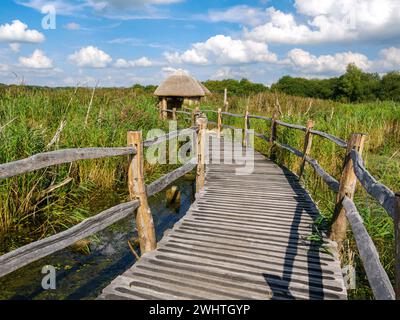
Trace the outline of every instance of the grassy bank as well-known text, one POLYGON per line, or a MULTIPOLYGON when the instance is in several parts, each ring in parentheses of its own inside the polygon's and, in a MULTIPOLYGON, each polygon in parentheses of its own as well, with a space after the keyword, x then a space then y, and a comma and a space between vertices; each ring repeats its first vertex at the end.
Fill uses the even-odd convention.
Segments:
MULTIPOLYGON (((330 133, 345 140, 354 132, 362 132, 368 134, 365 149, 363 156, 368 170, 381 182, 396 192, 400 190, 400 104, 389 102, 381 102, 361 104, 341 104, 330 101, 299 98, 279 94, 278 99, 282 114, 279 119, 287 122, 306 125, 308 119, 312 119, 315 123, 315 129, 330 133)), ((392 220, 379 205, 365 193, 362 187, 358 185, 355 200, 369 233, 378 249, 382 262, 392 281, 394 281, 394 233, 392 220)), ((313 143, 311 156, 317 160, 327 172, 339 180, 344 158, 344 151, 328 140, 315 136, 313 143)), ((311 167, 307 167, 304 179, 306 187, 318 205, 323 215, 329 220, 332 216, 335 200, 335 196, 314 172, 311 167)), ((246 104, 252 114, 272 116, 276 102, 276 95, 268 93, 253 96, 249 98, 231 98, 229 111, 233 113, 244 113, 246 104)), ((357 271, 357 289, 349 291, 350 298, 372 298, 372 293, 368 285, 361 261, 358 256, 355 241, 349 231, 349 238, 343 256, 343 264, 353 263, 357 271)), ((279 127, 277 140, 303 150, 304 132, 296 130, 279 127)), ((278 155, 278 162, 288 167, 294 172, 298 172, 301 160, 288 152, 279 150, 278 155)), ((264 121, 251 119, 252 128, 261 133, 265 133, 269 136, 270 124, 264 121)), ((243 121, 236 118, 225 117, 223 121, 227 124, 243 127, 243 121)), ((256 138, 256 150, 262 150, 268 155, 269 145, 256 138)), ((218 97, 212 97, 203 108, 218 108, 218 97)))

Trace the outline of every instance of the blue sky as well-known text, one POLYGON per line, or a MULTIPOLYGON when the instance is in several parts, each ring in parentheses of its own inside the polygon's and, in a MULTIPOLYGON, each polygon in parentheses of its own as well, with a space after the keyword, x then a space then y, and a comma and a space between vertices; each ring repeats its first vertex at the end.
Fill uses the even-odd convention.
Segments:
POLYGON ((269 85, 285 74, 296 76, 324 78, 341 74, 348 63, 355 63, 366 71, 383 73, 400 68, 400 5, 398 0, 255 0, 251 1, 225 0, 220 1, 210 0, 196 1, 190 0, 2 0, 0 15, 0 83, 21 83, 55 86, 75 85, 128 86, 134 83, 157 84, 166 76, 178 68, 186 70, 201 80, 245 77, 269 85), (45 28, 42 24, 44 18, 47 23, 55 21, 55 28, 45 28))

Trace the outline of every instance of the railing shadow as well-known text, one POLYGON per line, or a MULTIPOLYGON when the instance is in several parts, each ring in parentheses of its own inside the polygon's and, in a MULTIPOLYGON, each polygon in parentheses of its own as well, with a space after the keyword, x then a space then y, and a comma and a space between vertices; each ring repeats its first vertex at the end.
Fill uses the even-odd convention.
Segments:
POLYGON ((311 240, 304 236, 300 235, 299 228, 302 215, 306 214, 315 221, 318 216, 315 212, 317 210, 311 198, 305 191, 299 182, 297 177, 286 168, 282 167, 284 173, 292 189, 296 194, 295 198, 297 203, 290 229, 290 233, 284 259, 282 276, 267 274, 262 274, 272 291, 272 299, 295 299, 294 295, 291 291, 291 283, 295 280, 300 286, 295 290, 310 299, 324 299, 323 277, 319 253, 321 248, 321 242, 311 240), (300 279, 298 274, 294 270, 295 259, 299 252, 299 246, 307 250, 307 262, 308 282, 304 279, 300 279), (310 206, 303 206, 300 200, 309 202, 310 206))

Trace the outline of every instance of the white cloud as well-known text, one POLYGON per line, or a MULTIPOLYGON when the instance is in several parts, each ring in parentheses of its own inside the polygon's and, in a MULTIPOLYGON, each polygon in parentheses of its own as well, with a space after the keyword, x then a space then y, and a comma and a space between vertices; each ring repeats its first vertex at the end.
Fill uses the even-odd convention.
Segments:
POLYGON ((105 68, 112 62, 112 58, 108 54, 94 46, 89 46, 82 48, 69 56, 68 59, 79 67, 101 68, 105 68))
POLYGON ((295 0, 295 5, 297 12, 302 18, 305 23, 299 23, 293 14, 283 12, 271 7, 267 11, 267 18, 266 22, 250 30, 244 30, 246 38, 258 41, 264 41, 270 43, 301 44, 313 44, 335 42, 343 42, 363 40, 376 41, 396 37, 400 37, 400 30, 398 27, 398 22, 400 18, 400 1, 394 0, 295 0))
POLYGON ((117 60, 114 65, 115 67, 120 68, 139 67, 149 67, 153 65, 153 62, 151 61, 146 57, 144 57, 134 60, 117 59, 117 60))
POLYGON ((13 52, 18 53, 20 50, 21 44, 19 43, 10 43, 9 46, 13 52))
POLYGON ((346 71, 347 64, 353 63, 363 70, 367 70, 372 66, 372 62, 364 54, 349 52, 337 53, 333 55, 322 55, 317 57, 308 52, 301 49, 294 49, 288 52, 287 58, 280 63, 287 64, 295 70, 301 73, 321 74, 340 74, 346 71))
POLYGON ((379 52, 380 60, 376 61, 375 64, 375 68, 380 71, 399 70, 400 68, 400 48, 391 47, 382 50, 379 52))
POLYGON ((19 43, 23 42, 28 43, 38 43, 44 41, 45 38, 44 35, 36 30, 30 30, 27 25, 19 20, 13 20, 11 24, 7 23, 0 26, 0 41, 6 42, 19 43))
POLYGON ((205 18, 209 21, 214 22, 222 22, 239 23, 245 25, 250 25, 255 26, 260 24, 266 20, 267 16, 265 9, 251 7, 246 5, 238 5, 222 10, 210 10, 208 14, 205 18))
POLYGON ((277 62, 277 56, 269 51, 266 44, 249 40, 237 40, 233 39, 229 36, 217 35, 204 42, 195 43, 191 46, 192 48, 182 53, 175 52, 173 53, 166 52, 164 55, 168 62, 176 64, 186 63, 203 65, 211 63, 222 64, 236 64, 256 62, 277 62))
POLYGON ((27 57, 20 57, 19 60, 21 66, 32 69, 49 69, 53 68, 53 64, 52 60, 45 55, 41 50, 37 49, 36 49, 31 56, 27 57))
POLYGON ((81 28, 81 27, 78 23, 72 22, 71 22, 67 24, 66 23, 65 28, 68 30, 80 30, 81 28))

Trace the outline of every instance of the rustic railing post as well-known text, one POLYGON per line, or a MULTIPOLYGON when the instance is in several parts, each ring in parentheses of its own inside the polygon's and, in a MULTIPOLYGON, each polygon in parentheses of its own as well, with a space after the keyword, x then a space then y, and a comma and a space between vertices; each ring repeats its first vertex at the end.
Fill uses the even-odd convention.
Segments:
POLYGON ((127 140, 128 146, 132 146, 136 149, 136 153, 131 160, 128 173, 128 182, 130 198, 131 200, 138 199, 140 200, 140 205, 135 215, 136 227, 138 232, 141 254, 152 251, 156 248, 156 240, 155 231, 152 214, 148 203, 146 187, 144 179, 144 161, 143 150, 142 135, 141 131, 130 131, 127 135, 127 140))
POLYGON ((175 122, 177 117, 176 116, 176 108, 173 108, 172 117, 172 118, 175 122))
POLYGON ((195 127, 197 123, 196 120, 197 117, 199 112, 199 108, 197 105, 192 111, 192 128, 194 125, 195 127))
POLYGON ((250 111, 246 110, 244 118, 244 134, 243 145, 244 147, 248 147, 249 143, 248 130, 250 129, 249 112, 250 111))
POLYGON ((271 124, 270 144, 270 159, 274 161, 275 159, 276 161, 276 147, 274 143, 277 137, 277 125, 276 121, 278 117, 277 112, 277 110, 275 110, 272 117, 271 124))
POLYGON ((339 190, 337 197, 333 216, 330 236, 332 240, 337 242, 339 250, 341 249, 343 241, 346 239, 347 225, 346 213, 342 205, 343 198, 346 196, 353 200, 356 187, 357 179, 353 167, 353 162, 350 156, 351 149, 354 149, 362 155, 366 135, 358 133, 356 134, 352 134, 347 144, 347 149, 340 181, 339 190))
POLYGON ((197 117, 196 122, 198 127, 197 142, 197 160, 196 183, 196 193, 200 192, 203 189, 205 181, 205 172, 206 150, 206 138, 207 118, 205 117, 197 117))
POLYGON ((227 92, 228 94, 227 89, 226 87, 224 90, 224 109, 226 113, 228 110, 229 103, 227 97, 227 92))
POLYGON ((218 112, 217 125, 217 135, 219 139, 221 135, 222 123, 222 112, 221 108, 218 108, 218 112))
POLYGON ((399 192, 395 194, 395 217, 394 221, 395 235, 395 286, 396 300, 400 300, 400 192, 399 192))
POLYGON ((304 143, 303 155, 302 162, 300 168, 299 175, 299 179, 301 179, 302 175, 303 175, 306 163, 306 157, 310 155, 312 144, 312 135, 311 131, 314 125, 314 123, 312 120, 308 120, 306 128, 306 131, 304 143))

